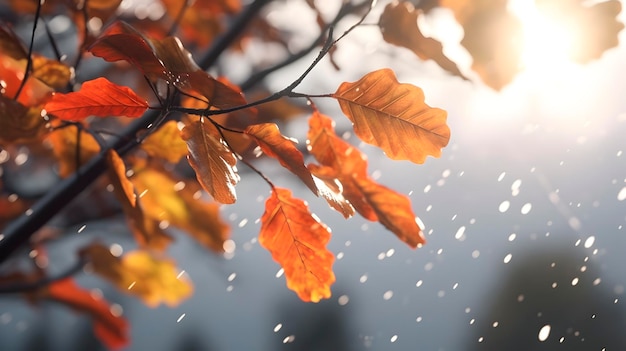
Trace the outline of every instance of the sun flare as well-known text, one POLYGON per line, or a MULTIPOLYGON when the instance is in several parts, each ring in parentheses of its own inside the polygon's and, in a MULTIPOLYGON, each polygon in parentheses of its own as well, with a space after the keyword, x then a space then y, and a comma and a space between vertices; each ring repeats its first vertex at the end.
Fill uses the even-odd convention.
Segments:
POLYGON ((541 74, 554 74, 565 64, 569 62, 569 56, 575 40, 573 32, 561 22, 540 12, 536 7, 534 1, 523 0, 523 1, 512 1, 512 10, 521 21, 524 38, 521 61, 523 68, 541 74))

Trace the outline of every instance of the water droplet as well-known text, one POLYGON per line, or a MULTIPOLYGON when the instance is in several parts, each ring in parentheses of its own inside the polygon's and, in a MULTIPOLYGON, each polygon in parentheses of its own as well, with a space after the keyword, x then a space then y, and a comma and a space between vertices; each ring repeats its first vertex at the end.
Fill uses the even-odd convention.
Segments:
POLYGON ((390 300, 393 296, 393 291, 389 290, 387 291, 383 294, 383 299, 386 300, 390 300))
POLYGON ((284 269, 282 267, 275 275, 276 278, 280 278, 284 273, 284 269))
POLYGON ((546 325, 544 325, 540 330, 538 334, 538 340, 542 342, 546 340, 549 336, 551 330, 551 326, 548 324, 546 325))
POLYGON ((498 321, 494 321, 492 325, 492 327, 496 328, 497 326, 498 328, 499 322, 498 321))
POLYGON ((346 305, 349 301, 349 297, 347 295, 343 295, 338 298, 338 303, 341 307, 342 306, 346 305))
POLYGON ((393 343, 398 339, 398 336, 397 335, 393 335, 390 339, 390 342, 393 343))
POLYGON ((228 276, 227 280, 230 282, 231 282, 236 278, 237 274, 236 273, 232 273, 228 276))
POLYGON ((571 284, 572 286, 576 286, 578 283, 579 282, 579 278, 576 277, 572 279, 571 284))
POLYGON ((290 335, 286 337, 283 340, 283 342, 284 344, 293 342, 295 340, 295 336, 294 335, 290 335))
POLYGON ((177 323, 181 322, 182 320, 186 315, 184 312, 183 314, 181 314, 177 320, 177 323))
POLYGON ((524 215, 529 213, 532 208, 532 204, 531 203, 527 203, 523 205, 521 209, 521 213, 524 214, 524 215))
POLYGON ((457 231, 454 237, 456 238, 454 239, 460 240, 464 235, 465 230, 466 228, 465 226, 461 226, 457 231))
POLYGON ((503 180, 506 174, 506 172, 503 172, 498 176, 497 181, 499 182, 503 180))
POLYGON ((389 249, 386 253, 386 257, 390 257, 393 256, 394 252, 395 254, 395 251, 392 247, 392 249, 389 249))
POLYGON ((585 241, 583 245, 585 248, 589 248, 592 247, 595 241, 595 237, 593 236, 589 236, 585 241))
POLYGON ((508 210, 510 206, 510 203, 507 199, 500 204, 498 208, 499 210, 499 212, 503 213, 507 211, 508 210))
POLYGON ((626 198, 626 187, 623 187, 619 192, 617 196, 617 199, 620 201, 624 201, 626 198))
POLYGON ((478 258, 480 255, 480 251, 478 250, 474 250, 471 255, 473 259, 474 258, 478 258))
POLYGON ((419 323, 424 319, 420 316, 419 315, 416 319, 416 322, 419 323))
POLYGON ((420 280, 416 282, 416 287, 418 287, 422 286, 423 282, 424 281, 420 280))
POLYGON ((508 254, 504 257, 503 262, 506 264, 510 262, 512 258, 512 254, 510 253, 508 254))
POLYGON ((274 328, 273 330, 274 332, 278 332, 282 327, 282 323, 278 323, 274 328))
POLYGON ((123 249, 122 246, 116 243, 113 243, 109 248, 109 250, 112 255, 116 257, 120 257, 123 253, 123 249))
POLYGON ((362 275, 359 279, 360 283, 364 283, 368 280, 368 276, 364 274, 365 275, 362 275))
POLYGON ((432 188, 430 184, 428 185, 426 185, 423 191, 425 192, 423 193, 428 193, 431 189, 432 188))

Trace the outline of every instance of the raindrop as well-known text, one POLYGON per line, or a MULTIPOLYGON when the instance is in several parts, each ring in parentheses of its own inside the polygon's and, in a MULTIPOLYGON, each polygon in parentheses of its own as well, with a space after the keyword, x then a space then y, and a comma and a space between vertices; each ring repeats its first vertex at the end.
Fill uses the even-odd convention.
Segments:
POLYGON ((508 254, 504 257, 503 262, 506 264, 510 262, 512 258, 512 254, 510 253, 508 254))
POLYGON ((435 265, 431 262, 429 262, 425 264, 424 269, 426 271, 431 271, 434 266, 435 265))
POLYGON ((182 320, 186 315, 184 312, 183 314, 181 314, 177 320, 177 323, 181 322, 182 320))
POLYGON ((390 257, 393 256, 394 252, 395 254, 395 251, 392 247, 392 249, 389 249, 386 253, 386 257, 390 257))
POLYGON ((593 282, 592 284, 595 286, 599 285, 601 281, 601 278, 596 278, 593 282))
POLYGON ((497 181, 499 182, 503 180, 506 174, 506 172, 503 172, 498 176, 497 181))
POLYGON ((551 330, 551 326, 548 324, 546 325, 544 325, 540 330, 538 334, 538 340, 542 342, 548 339, 551 330))
POLYGON ((484 338, 484 336, 483 338, 482 336, 478 338, 478 342, 481 343, 483 342, 484 338))
POLYGON ((230 282, 231 282, 236 278, 237 274, 236 273, 232 273, 228 276, 227 280, 230 282))
POLYGON ((461 226, 457 231, 454 237, 456 238, 454 239, 460 240, 464 235, 465 230, 465 226, 461 226))
POLYGON ((282 267, 275 275, 276 278, 280 278, 284 273, 284 269, 282 267))
POLYGON ((343 295, 338 298, 338 303, 341 307, 342 306, 346 305, 349 301, 349 297, 347 295, 343 295))
POLYGON ((123 249, 122 246, 116 243, 115 243, 110 246, 109 250, 112 255, 116 257, 120 257, 123 253, 123 249))
POLYGON ((516 233, 513 233, 509 235, 508 240, 509 241, 511 242, 514 241, 516 237, 516 233))
POLYGON ((227 239, 229 240, 224 241, 223 246, 224 251, 227 253, 233 253, 235 250, 236 246, 235 242, 231 239, 227 239))
POLYGON ((389 290, 387 291, 383 294, 383 299, 386 300, 390 300, 393 296, 393 291, 389 290))
POLYGON ((390 340, 390 342, 394 343, 398 338, 398 337, 397 335, 393 335, 390 340))
POLYGON ((424 319, 420 316, 419 315, 416 319, 416 322, 419 323, 424 319))
POLYGON ((524 214, 524 215, 529 213, 532 208, 532 204, 531 203, 527 203, 523 205, 521 209, 521 213, 524 214))
POLYGON ((510 207, 510 203, 507 199, 500 204, 498 210, 502 213, 506 212, 509 208, 510 207))
POLYGON ((416 287, 418 287, 422 286, 423 282, 424 281, 420 280, 416 282, 416 287))
POLYGON ((473 325, 475 323, 475 319, 473 317, 469 322, 470 325, 473 325))
POLYGON ((359 279, 360 283, 364 283, 368 280, 368 276, 364 274, 365 275, 362 275, 359 279))
POLYGON ((572 286, 576 286, 578 283, 579 282, 579 278, 576 277, 572 279, 571 284, 572 286))
POLYGON ((585 248, 591 248, 593 245, 595 241, 595 237, 594 236, 590 236, 585 240, 584 245, 585 248))
POLYGON ((425 192, 423 193, 428 193, 431 189, 433 187, 429 184, 430 185, 426 185, 423 191, 425 192))
POLYGON ((447 169, 442 172, 442 177, 445 178, 449 177, 449 176, 451 173, 450 169, 447 169))
POLYGON ((617 199, 620 201, 624 201, 626 198, 626 187, 623 187, 619 192, 617 196, 617 199))
POLYGON ((339 260, 343 258, 344 257, 344 253, 343 252, 339 252, 337 255, 337 259, 339 260))
POLYGON ((278 332, 282 327, 282 323, 278 323, 274 328, 273 330, 274 332, 278 332))
POLYGON ((472 258, 478 258, 480 255, 480 251, 478 250, 474 250, 471 255, 472 255, 472 258))
POLYGON ((295 336, 294 335, 290 335, 286 337, 283 340, 283 342, 284 344, 293 342, 295 340, 295 336))
POLYGON ((496 328, 497 326, 498 328, 499 323, 500 322, 497 321, 493 322, 492 327, 496 328))

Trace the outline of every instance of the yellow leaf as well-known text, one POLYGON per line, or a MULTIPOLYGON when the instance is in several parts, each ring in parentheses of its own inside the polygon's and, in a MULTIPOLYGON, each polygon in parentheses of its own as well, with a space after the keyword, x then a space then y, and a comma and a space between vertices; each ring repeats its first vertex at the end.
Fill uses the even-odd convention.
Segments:
POLYGON ((169 121, 164 124, 155 132, 146 138, 141 145, 141 149, 145 151, 151 156, 164 159, 171 163, 178 163, 182 157, 187 154, 187 145, 182 139, 176 121, 169 121))

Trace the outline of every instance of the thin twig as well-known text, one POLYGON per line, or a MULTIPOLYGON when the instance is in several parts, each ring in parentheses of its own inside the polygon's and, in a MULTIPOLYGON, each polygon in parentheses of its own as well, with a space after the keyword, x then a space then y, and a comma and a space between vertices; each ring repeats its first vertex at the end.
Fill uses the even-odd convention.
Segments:
POLYGON ((32 58, 33 48, 34 48, 35 34, 37 26, 41 13, 41 9, 43 5, 43 1, 39 1, 37 4, 37 7, 33 23, 33 27, 31 35, 31 41, 29 46, 28 57, 27 63, 25 71, 24 76, 18 89, 15 95, 14 100, 18 99, 29 77, 33 62, 32 58))
POLYGON ((84 267, 87 261, 80 258, 77 263, 66 271, 58 275, 50 277, 45 277, 39 280, 32 282, 0 285, 0 294, 4 294, 23 293, 35 290, 45 287, 53 283, 70 277, 80 272, 84 267))

